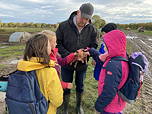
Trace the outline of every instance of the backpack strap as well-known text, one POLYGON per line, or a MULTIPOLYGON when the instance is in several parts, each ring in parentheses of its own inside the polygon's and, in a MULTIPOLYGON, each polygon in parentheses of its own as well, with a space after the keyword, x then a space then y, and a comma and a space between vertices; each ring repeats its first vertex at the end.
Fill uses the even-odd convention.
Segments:
POLYGON ((129 60, 125 58, 120 56, 115 56, 117 57, 112 57, 111 60, 121 61, 125 61, 128 62, 129 60))
MULTIPOLYGON (((117 57, 112 57, 110 61, 112 60, 119 61, 124 61, 128 62, 129 60, 125 58, 120 56, 115 56, 117 57)), ((106 69, 106 67, 102 67, 102 69, 106 69)))
POLYGON ((8 79, 9 75, 10 75, 16 72, 17 70, 14 71, 8 74, 0 76, 0 81, 8 81, 8 79))

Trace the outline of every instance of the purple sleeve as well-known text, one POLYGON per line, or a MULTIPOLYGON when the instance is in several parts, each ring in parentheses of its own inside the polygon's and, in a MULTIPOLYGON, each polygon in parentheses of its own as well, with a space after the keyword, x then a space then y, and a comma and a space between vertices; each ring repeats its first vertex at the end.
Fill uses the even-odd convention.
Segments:
POLYGON ((57 58, 58 64, 62 66, 63 66, 67 64, 67 59, 65 58, 57 58))

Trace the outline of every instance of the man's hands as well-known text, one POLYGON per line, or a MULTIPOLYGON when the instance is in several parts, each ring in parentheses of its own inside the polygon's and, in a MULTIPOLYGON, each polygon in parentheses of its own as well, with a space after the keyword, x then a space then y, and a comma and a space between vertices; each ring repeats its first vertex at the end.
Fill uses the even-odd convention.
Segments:
POLYGON ((77 49, 78 56, 77 57, 77 61, 81 61, 82 63, 87 62, 87 56, 89 56, 90 55, 88 51, 86 51, 83 49, 79 49, 78 51, 77 49))
POLYGON ((86 49, 81 49, 77 50, 74 54, 75 56, 74 60, 70 63, 71 66, 73 62, 76 62, 75 65, 76 68, 77 64, 78 61, 81 61, 83 63, 87 63, 87 56, 91 56, 90 55, 88 51, 88 47, 86 51, 86 49))

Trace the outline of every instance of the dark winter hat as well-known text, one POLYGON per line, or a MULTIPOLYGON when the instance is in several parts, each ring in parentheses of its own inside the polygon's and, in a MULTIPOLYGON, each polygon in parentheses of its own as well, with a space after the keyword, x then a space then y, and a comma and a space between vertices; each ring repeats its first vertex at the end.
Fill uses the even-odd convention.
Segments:
POLYGON ((83 3, 79 9, 81 12, 81 17, 88 18, 86 19, 91 19, 92 15, 94 11, 94 10, 93 6, 89 3, 84 3, 84 5, 83 3))
POLYGON ((116 30, 117 29, 117 25, 113 23, 109 23, 105 25, 101 30, 101 32, 103 32, 107 33, 113 30, 116 30))

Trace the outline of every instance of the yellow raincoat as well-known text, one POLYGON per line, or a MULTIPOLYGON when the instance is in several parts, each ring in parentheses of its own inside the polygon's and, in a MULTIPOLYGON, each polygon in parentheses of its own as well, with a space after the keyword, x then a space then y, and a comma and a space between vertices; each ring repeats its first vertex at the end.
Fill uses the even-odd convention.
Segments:
POLYGON ((46 98, 46 99, 50 101, 48 110, 47 114, 56 114, 57 107, 58 107, 62 104, 63 100, 63 90, 57 73, 56 69, 54 67, 56 63, 54 61, 50 60, 50 65, 49 63, 50 67, 49 68, 44 65, 41 64, 37 62, 37 59, 38 58, 34 57, 29 60, 31 61, 26 61, 22 60, 18 62, 17 69, 21 71, 29 71, 36 70, 36 72, 41 91, 46 98))

